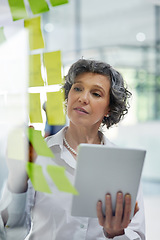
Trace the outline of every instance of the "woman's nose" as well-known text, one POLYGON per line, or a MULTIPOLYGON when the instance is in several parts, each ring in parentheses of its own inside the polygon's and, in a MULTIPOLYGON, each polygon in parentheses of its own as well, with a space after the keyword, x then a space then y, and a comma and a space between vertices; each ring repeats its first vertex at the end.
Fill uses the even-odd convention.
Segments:
POLYGON ((81 102, 87 104, 89 103, 89 94, 86 92, 82 92, 80 96, 79 97, 79 102, 81 102))

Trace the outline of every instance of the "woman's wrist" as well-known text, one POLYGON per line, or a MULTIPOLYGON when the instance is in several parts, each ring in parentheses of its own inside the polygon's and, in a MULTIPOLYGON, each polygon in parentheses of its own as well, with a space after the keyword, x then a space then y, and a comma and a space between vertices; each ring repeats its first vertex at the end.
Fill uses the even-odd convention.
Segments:
POLYGON ((106 238, 108 238, 113 239, 114 237, 124 235, 125 231, 124 233, 124 230, 122 230, 118 232, 115 234, 110 234, 106 232, 104 228, 103 227, 103 231, 106 238))

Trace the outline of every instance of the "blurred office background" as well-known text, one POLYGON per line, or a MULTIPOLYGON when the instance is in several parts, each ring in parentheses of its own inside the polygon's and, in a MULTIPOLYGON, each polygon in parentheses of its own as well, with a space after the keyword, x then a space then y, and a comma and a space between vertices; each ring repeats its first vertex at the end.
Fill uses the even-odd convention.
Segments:
POLYGON ((69 0, 69 3, 49 9, 50 11, 42 14, 42 29, 45 42, 45 47, 42 52, 61 50, 63 67, 63 73, 66 74, 68 69, 73 62, 83 57, 105 61, 120 71, 123 75, 128 85, 130 90, 133 94, 129 113, 121 124, 105 131, 105 133, 112 141, 121 146, 147 149, 147 154, 143 171, 142 178, 146 218, 146 224, 147 240, 153 240, 158 239, 160 232, 159 228, 160 224, 159 214, 160 216, 160 112, 160 0, 124 0, 120 1, 114 0, 69 0))
POLYGON ((131 102, 131 107, 128 115, 120 125, 106 131, 106 135, 120 146, 143 148, 147 150, 147 154, 142 177, 146 218, 147 240, 155 240, 160 234, 159 228, 160 222, 159 217, 160 209, 159 205, 160 199, 160 1, 144 0, 125 0, 121 1, 97 0, 70 0, 68 4, 54 8, 51 12, 43 14, 43 31, 46 44, 46 51, 51 51, 60 49, 62 52, 62 59, 65 75, 70 65, 79 58, 88 58, 106 61, 122 73, 133 95, 131 102))

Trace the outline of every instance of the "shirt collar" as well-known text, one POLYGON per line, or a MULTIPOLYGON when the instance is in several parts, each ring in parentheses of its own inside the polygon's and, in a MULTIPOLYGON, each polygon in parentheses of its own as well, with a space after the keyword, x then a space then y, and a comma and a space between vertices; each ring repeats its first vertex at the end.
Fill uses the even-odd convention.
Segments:
POLYGON ((53 147, 51 146, 59 145, 62 150, 63 146, 63 141, 66 129, 67 129, 67 127, 63 127, 65 128, 62 128, 59 132, 54 135, 47 137, 46 140, 48 147, 53 147))
MULTIPOLYGON (((60 147, 61 151, 61 157, 68 165, 74 169, 76 168, 76 161, 70 152, 66 149, 65 148, 63 144, 63 141, 67 127, 67 126, 63 128, 60 131, 54 135, 47 137, 46 140, 48 147, 56 146, 56 145, 60 147)), ((109 147, 114 147, 115 145, 108 140, 106 136, 102 133, 102 137, 103 139, 104 145, 107 145, 109 147)))
POLYGON ((61 159, 63 159, 68 165, 74 169, 76 168, 76 161, 70 152, 66 149, 65 148, 63 144, 63 141, 67 127, 67 126, 63 128, 60 131, 54 135, 47 137, 46 140, 48 147, 57 146, 59 146, 61 150, 61 159))

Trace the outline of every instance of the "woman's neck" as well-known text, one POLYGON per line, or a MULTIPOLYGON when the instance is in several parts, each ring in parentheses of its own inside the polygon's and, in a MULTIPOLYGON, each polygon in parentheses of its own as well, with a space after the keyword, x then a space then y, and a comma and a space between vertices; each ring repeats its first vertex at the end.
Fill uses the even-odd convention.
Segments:
POLYGON ((77 151, 77 148, 80 143, 98 144, 102 143, 101 142, 101 135, 99 133, 97 128, 93 128, 81 127, 74 126, 73 124, 70 124, 68 128, 66 130, 65 137, 70 146, 76 151, 77 151))

